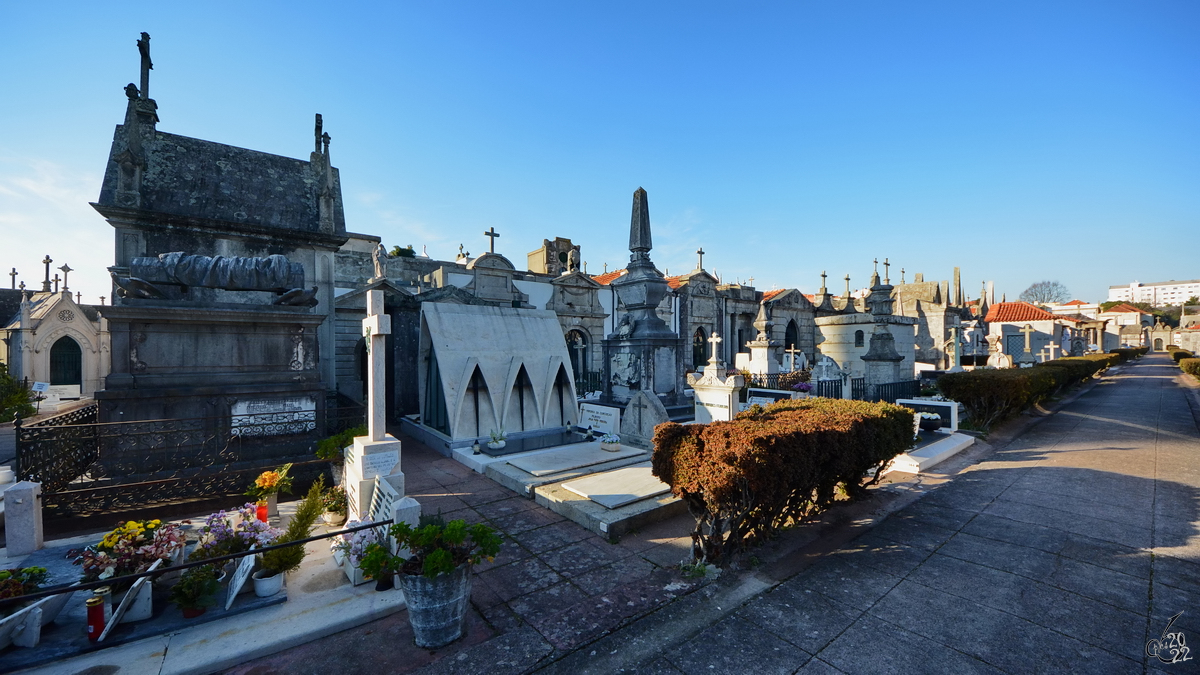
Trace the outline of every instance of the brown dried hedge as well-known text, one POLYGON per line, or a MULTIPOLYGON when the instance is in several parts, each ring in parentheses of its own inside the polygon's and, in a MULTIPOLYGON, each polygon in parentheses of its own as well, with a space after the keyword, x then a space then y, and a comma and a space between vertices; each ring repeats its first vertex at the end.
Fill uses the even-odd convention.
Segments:
POLYGON ((1200 378, 1200 358, 1184 358, 1179 361, 1179 366, 1184 372, 1200 378))
POLYGON ((821 398, 781 401, 764 408, 755 405, 732 421, 689 425, 668 423, 657 426, 654 440, 653 473, 671 487, 674 494, 684 500, 697 523, 692 535, 694 561, 725 566, 735 553, 751 543, 773 536, 780 528, 832 505, 838 486, 843 486, 852 497, 863 494, 866 487, 878 479, 866 476, 869 469, 880 470, 889 460, 912 447, 913 412, 893 404, 821 398))

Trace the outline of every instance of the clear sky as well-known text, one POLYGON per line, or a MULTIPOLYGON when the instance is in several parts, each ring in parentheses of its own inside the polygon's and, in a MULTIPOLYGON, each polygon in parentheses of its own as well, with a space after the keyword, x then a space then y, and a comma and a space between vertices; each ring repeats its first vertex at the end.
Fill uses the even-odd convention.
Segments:
POLYGON ((474 255, 486 250, 485 229, 499 230, 498 250, 520 266, 544 238, 567 237, 580 244, 590 273, 624 266, 632 193, 639 185, 648 190, 656 263, 674 275, 695 268, 697 247, 723 280, 815 291, 824 268, 836 293, 848 272, 855 288, 865 283, 875 257, 931 279, 947 279, 957 265, 972 296, 987 278, 1011 299, 1034 280, 1057 279, 1083 300, 1102 301, 1109 284, 1200 278, 1200 2, 929 2, 629 3, 557 2, 273 3, 7 3, 0 13, 0 267, 36 287, 44 254, 74 267, 70 285, 92 302, 109 292, 105 269, 114 260, 111 228, 86 203, 96 200, 114 127, 124 118, 124 84, 138 80, 137 34, 152 35, 151 96, 159 102, 160 130, 303 159, 311 152, 313 113, 322 113, 342 179, 348 228, 451 260, 461 242, 474 255))

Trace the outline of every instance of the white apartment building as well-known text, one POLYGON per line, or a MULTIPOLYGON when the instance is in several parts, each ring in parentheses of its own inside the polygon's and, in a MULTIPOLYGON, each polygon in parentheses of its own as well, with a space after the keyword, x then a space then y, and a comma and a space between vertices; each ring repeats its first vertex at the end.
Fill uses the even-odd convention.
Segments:
POLYGON ((1195 280, 1158 282, 1144 284, 1136 281, 1126 285, 1109 287, 1108 301, 1145 302, 1157 306, 1178 305, 1182 304, 1189 298, 1193 296, 1200 296, 1200 278, 1195 280))

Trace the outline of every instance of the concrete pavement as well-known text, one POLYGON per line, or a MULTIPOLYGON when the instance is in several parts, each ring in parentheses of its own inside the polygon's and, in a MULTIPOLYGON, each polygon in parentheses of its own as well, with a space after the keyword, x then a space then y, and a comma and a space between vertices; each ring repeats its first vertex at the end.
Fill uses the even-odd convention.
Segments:
POLYGON ((1057 412, 1021 433, 975 465, 768 592, 739 599, 733 589, 689 596, 549 665, 538 672, 755 673, 1081 672, 1092 673, 1196 672, 1198 659, 1171 664, 1145 655, 1147 641, 1160 638, 1173 614, 1183 611, 1171 630, 1200 640, 1200 436, 1195 415, 1200 397, 1182 383, 1178 368, 1162 355, 1150 355, 1108 376, 1057 412), (713 616, 684 634, 672 628, 706 610, 713 616))

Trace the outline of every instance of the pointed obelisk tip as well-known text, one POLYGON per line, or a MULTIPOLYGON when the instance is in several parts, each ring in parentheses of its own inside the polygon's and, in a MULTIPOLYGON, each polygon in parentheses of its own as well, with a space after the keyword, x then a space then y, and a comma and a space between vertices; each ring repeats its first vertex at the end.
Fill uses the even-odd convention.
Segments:
POLYGON ((647 252, 651 250, 652 244, 648 207, 647 192, 640 187, 634 192, 629 245, 630 252, 647 252))

